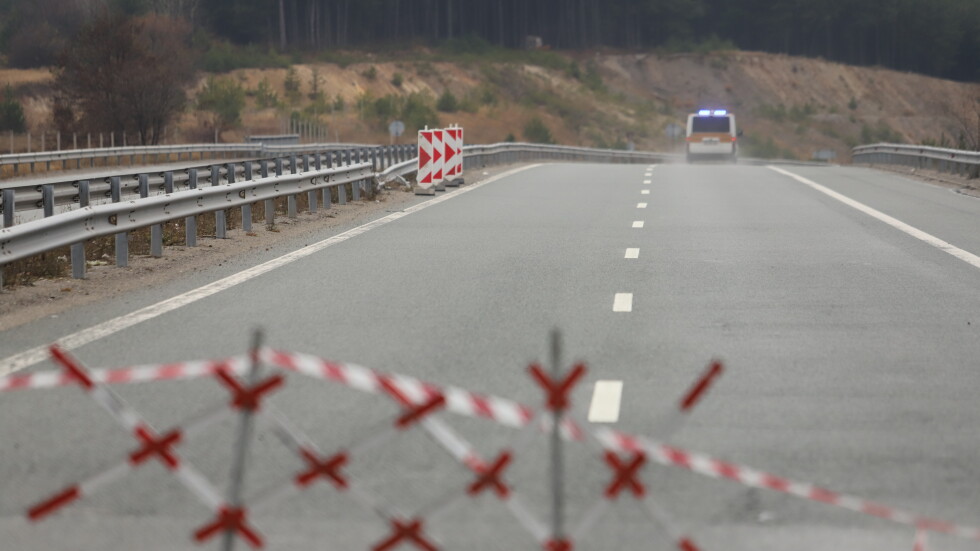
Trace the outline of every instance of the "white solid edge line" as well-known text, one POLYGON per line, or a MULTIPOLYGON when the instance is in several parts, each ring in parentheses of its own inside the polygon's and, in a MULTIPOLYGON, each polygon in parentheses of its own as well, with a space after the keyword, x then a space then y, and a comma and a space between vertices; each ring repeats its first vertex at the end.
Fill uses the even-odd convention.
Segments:
POLYGON ((637 204, 637 208, 639 209, 643 209, 647 208, 647 203, 645 202, 641 202, 637 204))
POLYGON ((768 166, 768 168, 796 180, 849 206, 945 252, 967 263, 976 268, 980 269, 980 257, 957 247, 934 236, 870 207, 799 175, 774 166, 768 166))
POLYGON ((594 423, 613 423, 617 422, 619 418, 623 385, 623 381, 617 380, 600 380, 595 383, 591 402, 588 415, 588 421, 594 423))
MULTIPOLYGON (((58 339, 59 346, 67 350, 74 349, 154 318, 225 290, 347 240, 411 214, 496 181, 541 165, 535 164, 513 169, 472 185, 457 189, 451 193, 431 199, 367 223, 326 239, 211 283, 129 313, 81 330, 58 339)), ((0 378, 49 358, 49 344, 33 348, 0 360, 0 378)))
POLYGON ((640 249, 638 248, 627 248, 625 254, 624 258, 629 259, 637 259, 639 255, 640 249))
POLYGON ((631 312, 632 310, 633 293, 616 293, 614 297, 613 312, 631 312))
POLYGON ((632 228, 643 228, 644 226, 644 221, 634 221, 632 224, 632 228))

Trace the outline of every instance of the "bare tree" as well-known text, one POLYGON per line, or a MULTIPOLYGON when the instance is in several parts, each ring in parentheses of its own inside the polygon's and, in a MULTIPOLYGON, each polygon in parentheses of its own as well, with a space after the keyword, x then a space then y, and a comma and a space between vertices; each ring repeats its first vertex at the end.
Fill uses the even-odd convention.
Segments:
POLYGON ((108 13, 84 27, 65 51, 55 72, 59 99, 59 123, 63 125, 73 122, 75 127, 94 132, 134 132, 143 145, 158 143, 167 124, 183 107, 187 100, 184 89, 194 76, 191 52, 187 44, 189 30, 184 22, 163 16, 153 15, 132 19, 108 13))

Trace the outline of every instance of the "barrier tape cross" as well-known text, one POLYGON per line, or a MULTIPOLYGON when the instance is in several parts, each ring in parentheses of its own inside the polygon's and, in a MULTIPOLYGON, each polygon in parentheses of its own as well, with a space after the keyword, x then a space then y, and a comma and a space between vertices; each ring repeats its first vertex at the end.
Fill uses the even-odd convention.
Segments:
POLYGON ((244 386, 223 368, 220 368, 215 371, 216 378, 224 384, 233 393, 232 407, 243 410, 256 411, 260 408, 260 402, 263 395, 273 391, 283 384, 284 378, 279 374, 274 375, 250 387, 244 386))
POLYGON ((418 548, 427 551, 438 551, 438 548, 423 535, 422 530, 423 522, 415 518, 409 521, 405 521, 398 519, 393 519, 391 522, 393 532, 391 536, 374 547, 374 551, 386 551, 395 548, 404 540, 413 544, 418 548))
POLYGON ((605 496, 609 499, 615 499, 623 489, 628 489, 638 498, 642 498, 645 494, 645 488, 638 478, 638 472, 646 462, 646 455, 641 452, 634 452, 633 458, 628 461, 621 461, 619 456, 611 451, 606 451, 605 458, 607 463, 614 471, 614 478, 605 491, 605 496))
POLYGON ((194 537, 197 542, 203 542, 220 533, 231 532, 239 536, 256 549, 262 548, 265 544, 262 538, 246 521, 246 512, 244 508, 223 506, 219 510, 216 519, 211 523, 204 526, 195 532, 194 537))
POLYGON ((179 465, 179 461, 171 447, 181 442, 182 436, 180 431, 175 429, 159 437, 151 428, 144 426, 138 426, 135 431, 135 436, 143 442, 143 447, 133 452, 130 456, 130 460, 135 466, 155 456, 167 468, 174 471, 179 465))
POLYGON ((346 453, 342 452, 321 461, 313 451, 303 449, 300 454, 309 463, 309 469, 296 475, 296 483, 300 486, 308 486, 321 477, 328 479, 339 489, 344 490, 348 488, 348 482, 338 470, 348 462, 348 457, 346 453))
POLYGON ((545 391, 547 395, 546 402, 547 408, 552 411, 563 411, 568 408, 570 404, 569 395, 574 386, 585 373, 585 366, 581 364, 577 364, 567 376, 563 379, 555 381, 536 364, 532 364, 528 369, 533 378, 545 391))
POLYGON ((502 472, 512 460, 512 455, 508 452, 503 452, 492 464, 487 466, 481 465, 475 465, 477 473, 477 478, 469 487, 467 491, 470 495, 474 495, 478 494, 488 487, 492 487, 495 493, 502 498, 507 498, 510 494, 510 489, 505 485, 501 479, 502 472))

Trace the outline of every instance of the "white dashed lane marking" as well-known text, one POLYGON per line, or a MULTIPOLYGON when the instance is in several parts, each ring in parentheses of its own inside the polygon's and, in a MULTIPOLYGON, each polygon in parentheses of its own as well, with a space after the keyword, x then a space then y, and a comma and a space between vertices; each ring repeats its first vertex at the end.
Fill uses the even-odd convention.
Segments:
POLYGON ((645 202, 641 202, 637 204, 637 208, 639 209, 643 209, 647 208, 647 203, 645 202))
POLYGON ((644 195, 648 195, 650 194, 650 190, 644 189, 645 190, 641 190, 641 194, 644 195))
POLYGON ((632 224, 632 228, 643 228, 644 226, 644 221, 634 221, 632 224))
POLYGON ((639 255, 640 249, 638 248, 627 248, 625 254, 624 259, 637 259, 639 255))
POLYGON ((614 297, 613 310, 615 312, 632 312, 633 293, 616 293, 614 297))
POLYGON ((588 421, 594 423, 613 423, 618 421, 622 394, 623 382, 618 380, 599 380, 595 384, 588 415, 588 421))

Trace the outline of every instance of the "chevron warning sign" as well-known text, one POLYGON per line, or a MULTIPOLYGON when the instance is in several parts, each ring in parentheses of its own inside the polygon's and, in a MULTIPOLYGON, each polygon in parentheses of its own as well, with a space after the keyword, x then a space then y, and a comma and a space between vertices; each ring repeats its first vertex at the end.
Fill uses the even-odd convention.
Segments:
POLYGON ((445 177, 445 130, 440 129, 432 130, 432 181, 437 187, 437 191, 445 177))
POLYGON ((417 169, 417 193, 423 193, 425 194, 434 193, 433 169, 434 165, 433 160, 434 149, 433 144, 433 130, 419 130, 418 135, 418 143, 419 151, 417 169))
POLYGON ((462 176, 462 147, 463 129, 458 127, 445 129, 445 166, 444 175, 447 180, 454 179, 462 176))

